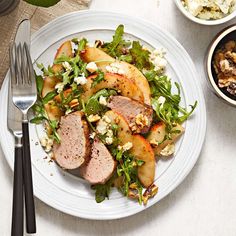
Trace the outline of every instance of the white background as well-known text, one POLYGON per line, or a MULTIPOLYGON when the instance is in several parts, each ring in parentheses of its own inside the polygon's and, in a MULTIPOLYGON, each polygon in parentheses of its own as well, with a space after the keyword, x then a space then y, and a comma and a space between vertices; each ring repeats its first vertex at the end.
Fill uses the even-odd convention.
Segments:
MULTIPOLYGON (((211 93, 207 87, 204 71, 204 57, 208 45, 216 33, 228 25, 235 23, 235 19, 225 25, 208 27, 199 25, 191 22, 183 16, 175 6, 173 0, 93 0, 90 9, 110 10, 140 17, 156 24, 170 32, 185 48, 192 58, 196 66, 199 80, 202 86, 206 100, 208 121, 206 139, 199 160, 192 171, 177 189, 164 199, 152 207, 143 212, 125 219, 110 221, 92 221, 80 219, 67 215, 55 210, 36 199, 37 225, 37 235, 43 236, 50 235, 60 236, 89 235, 136 235, 185 236, 215 236, 222 235, 227 236, 236 235, 236 150, 235 146, 236 140, 236 109, 225 104, 211 93)), ((13 175, 0 149, 0 236, 10 236, 11 216, 12 186, 13 175)))

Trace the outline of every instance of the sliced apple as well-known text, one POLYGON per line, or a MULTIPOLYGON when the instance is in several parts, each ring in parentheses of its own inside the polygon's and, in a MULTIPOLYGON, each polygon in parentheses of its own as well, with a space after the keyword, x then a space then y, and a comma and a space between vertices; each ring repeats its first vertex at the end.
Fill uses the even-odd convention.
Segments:
POLYGON ((87 102, 89 98, 93 95, 98 91, 105 88, 115 89, 120 92, 121 95, 134 99, 138 101, 143 102, 143 94, 134 82, 133 82, 125 76, 117 74, 109 73, 105 73, 104 78, 105 76, 105 80, 102 81, 95 86, 95 87, 91 88, 93 82, 97 75, 93 75, 87 78, 87 83, 83 86, 84 92, 81 97, 85 102, 87 102))
POLYGON ((145 162, 142 166, 138 167, 138 177, 143 186, 147 188, 148 187, 154 182, 155 172, 155 158, 154 153, 150 144, 149 143, 145 138, 140 135, 132 135, 131 131, 130 131, 128 123, 126 121, 122 116, 111 110, 105 113, 105 115, 110 119, 112 123, 117 123, 119 127, 118 134, 118 139, 120 140, 120 144, 123 145, 128 142, 132 142, 133 146, 130 150, 131 154, 133 154, 138 160, 142 160, 145 162))
POLYGON ((56 59, 62 56, 63 55, 70 57, 74 56, 73 55, 71 41, 69 40, 65 42, 57 49, 57 52, 55 56, 55 60, 56 59))
POLYGON ((59 120, 60 118, 63 114, 61 110, 51 102, 48 103, 44 105, 44 106, 47 113, 49 119, 52 120, 59 120))
MULTIPOLYGON (((46 96, 47 94, 55 89, 55 85, 60 81, 55 77, 50 77, 48 76, 44 78, 44 82, 42 92, 42 97, 46 96)), ((73 55, 71 43, 71 41, 66 41, 59 47, 55 56, 55 60, 63 55, 70 57, 74 56, 73 55)), ((45 109, 47 113, 49 118, 52 120, 57 120, 61 118, 62 113, 59 108, 49 102, 49 103, 45 105, 45 109)), ((61 64, 54 64, 52 67, 52 68, 55 73, 61 71, 63 68, 61 64)))
POLYGON ((118 61, 113 58, 100 49, 98 48, 91 47, 87 47, 83 52, 82 50, 81 56, 84 61, 89 62, 95 61, 98 67, 104 72, 106 72, 106 66, 110 65, 110 64, 115 62, 116 65, 124 71, 124 75, 129 79, 133 81, 142 92, 144 97, 144 102, 148 105, 152 104, 151 103, 151 96, 150 87, 148 82, 144 75, 134 66, 126 62, 122 61, 118 61))
POLYGON ((168 139, 164 141, 166 134, 167 136, 166 130, 166 126, 163 122, 159 122, 152 127, 150 133, 147 138, 147 139, 151 144, 156 155, 160 156, 161 151, 165 148, 168 144, 175 143, 180 136, 181 136, 184 131, 184 128, 179 124, 177 124, 177 126, 173 128, 173 132, 174 130, 177 131, 177 130, 180 131, 172 134, 171 135, 171 139, 168 139))

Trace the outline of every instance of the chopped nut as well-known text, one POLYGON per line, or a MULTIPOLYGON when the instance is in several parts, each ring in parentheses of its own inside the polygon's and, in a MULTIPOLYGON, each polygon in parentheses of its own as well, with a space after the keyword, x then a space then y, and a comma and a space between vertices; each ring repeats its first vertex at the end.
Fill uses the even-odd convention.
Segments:
POLYGON ((79 103, 78 99, 73 99, 69 104, 69 105, 71 108, 75 107, 79 105, 79 103))
POLYGON ((154 138, 150 140, 150 144, 155 147, 159 145, 159 141, 158 143, 155 138, 154 138))
POLYGON ((169 143, 171 144, 168 144, 165 148, 161 150, 160 155, 163 156, 168 156, 172 155, 175 151, 175 144, 173 143, 169 143))
POLYGON ((149 186, 145 191, 142 198, 144 205, 146 205, 148 200, 149 199, 153 197, 157 194, 158 190, 158 187, 154 184, 153 184, 149 186))
POLYGON ((102 118, 97 114, 95 115, 89 115, 88 117, 88 121, 92 123, 92 122, 96 122, 102 118))
POLYGON ((130 184, 129 188, 132 189, 137 189, 138 187, 136 183, 131 183, 133 184, 130 184))
POLYGON ((125 143, 125 144, 121 146, 119 144, 118 149, 121 150, 126 151, 130 150, 133 146, 132 142, 129 142, 125 143))
POLYGON ((135 118, 135 122, 138 126, 138 127, 142 129, 143 127, 148 126, 149 122, 147 116, 145 116, 142 114, 138 114, 135 118))
POLYGON ((137 190, 131 189, 129 189, 128 192, 128 197, 132 199, 139 199, 139 195, 137 190))
POLYGON ((100 47, 105 43, 103 41, 99 40, 95 40, 95 46, 93 47, 100 47))

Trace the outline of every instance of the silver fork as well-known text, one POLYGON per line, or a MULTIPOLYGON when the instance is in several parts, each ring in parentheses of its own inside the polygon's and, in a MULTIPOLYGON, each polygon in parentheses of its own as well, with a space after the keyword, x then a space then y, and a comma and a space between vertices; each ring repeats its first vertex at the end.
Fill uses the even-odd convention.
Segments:
POLYGON ((31 163, 30 147, 28 125, 28 117, 27 115, 28 111, 33 105, 36 101, 37 97, 37 93, 36 82, 32 63, 28 46, 25 42, 23 45, 20 43, 16 44, 15 42, 10 49, 10 59, 11 83, 12 99, 14 104, 22 113, 22 120, 23 142, 23 179, 25 196, 26 216, 26 227, 28 233, 36 233, 35 210, 33 194, 32 174, 31 163))

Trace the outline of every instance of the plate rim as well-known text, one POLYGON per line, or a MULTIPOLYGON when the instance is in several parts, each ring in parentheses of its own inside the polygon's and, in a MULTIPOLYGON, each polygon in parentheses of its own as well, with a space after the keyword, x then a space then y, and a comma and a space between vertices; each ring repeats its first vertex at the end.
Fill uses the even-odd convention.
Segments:
MULTIPOLYGON (((199 95, 201 98, 202 108, 204 112, 202 119, 203 129, 201 133, 202 138, 201 143, 197 145, 199 146, 196 157, 191 163, 188 163, 188 168, 186 172, 186 168, 183 176, 177 179, 168 192, 161 197, 158 201, 153 201, 149 203, 146 207, 141 207, 136 210, 116 216, 100 218, 90 215, 90 218, 80 214, 75 214, 75 212, 69 212, 67 208, 66 210, 55 202, 45 200, 43 194, 35 194, 36 197, 48 205, 54 208, 67 214, 86 219, 97 220, 108 220, 118 219, 130 216, 142 211, 150 207, 165 197, 177 188, 191 171, 199 158, 202 149, 206 134, 206 124, 207 126, 205 100, 202 88, 200 82, 196 81, 195 84, 198 90, 199 95)), ((159 30, 164 33, 168 37, 178 46, 185 55, 184 56, 188 58, 188 62, 189 62, 191 66, 191 70, 196 73, 196 69, 193 62, 191 58, 187 52, 181 44, 167 31, 157 26, 150 22, 139 17, 135 17, 128 15, 114 12, 110 11, 92 10, 84 10, 80 11, 77 11, 66 14, 54 19, 42 27, 31 36, 31 42, 37 38, 46 28, 50 28, 54 23, 64 18, 70 17, 70 16, 78 14, 80 15, 85 14, 94 15, 92 14, 112 14, 114 18, 117 17, 122 17, 126 20, 132 20, 135 22, 141 22, 148 25, 152 26, 155 30, 159 30)), ((9 159, 6 154, 7 152, 3 144, 3 138, 0 132, 0 141, 4 156, 12 170, 12 166, 9 159)), ((8 71, 4 79, 1 90, 0 95, 1 98, 3 89, 6 85, 9 71, 8 71)), ((99 15, 100 18, 103 15, 99 15)))

